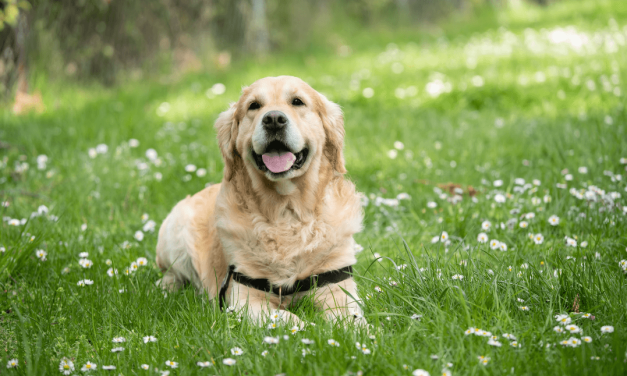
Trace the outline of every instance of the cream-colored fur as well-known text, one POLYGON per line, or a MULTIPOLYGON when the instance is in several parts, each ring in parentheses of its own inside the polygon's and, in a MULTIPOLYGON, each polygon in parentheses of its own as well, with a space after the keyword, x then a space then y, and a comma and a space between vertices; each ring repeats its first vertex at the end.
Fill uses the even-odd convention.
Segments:
MULTIPOLYGON (((342 153, 344 133, 341 109, 298 78, 282 76, 264 78, 244 89, 238 102, 221 114, 216 122, 218 141, 225 162, 224 181, 179 202, 161 225, 157 249, 157 262, 164 274, 160 283, 163 288, 173 290, 188 282, 206 291, 210 297, 215 298, 226 276, 228 265, 235 265, 237 271, 253 278, 265 278, 277 286, 291 287, 295 281, 317 274, 355 264, 353 235, 361 230, 363 216, 359 198, 352 183, 342 176, 346 172, 342 153), (260 118, 269 110, 283 111, 292 122, 295 139, 304 140, 310 151, 307 160, 301 169, 288 172, 285 177, 277 179, 258 169, 251 155, 253 148, 253 134, 259 133, 260 118), (292 106, 294 96, 303 100, 304 106, 292 106), (258 111, 248 110, 254 100, 262 106, 258 111)), ((245 311, 251 319, 261 322, 271 311, 280 310, 284 319, 299 322, 296 316, 284 310, 307 295, 313 295, 317 306, 331 319, 356 317, 363 324, 360 307, 354 299, 358 296, 353 278, 310 291, 282 297, 250 288, 231 280, 226 300, 228 305, 245 311), (342 289, 350 292, 350 298, 342 289)))

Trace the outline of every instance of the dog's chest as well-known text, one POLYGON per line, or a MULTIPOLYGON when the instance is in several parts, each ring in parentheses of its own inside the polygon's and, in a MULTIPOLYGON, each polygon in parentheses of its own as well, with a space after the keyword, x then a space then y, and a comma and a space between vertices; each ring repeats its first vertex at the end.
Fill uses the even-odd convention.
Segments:
POLYGON ((273 221, 256 217, 251 219, 252 226, 246 229, 246 235, 237 240, 240 244, 232 249, 235 262, 246 265, 246 268, 285 277, 297 275, 302 271, 320 262, 332 251, 337 241, 335 232, 329 224, 317 218, 306 220, 300 219, 290 213, 286 213, 273 221))

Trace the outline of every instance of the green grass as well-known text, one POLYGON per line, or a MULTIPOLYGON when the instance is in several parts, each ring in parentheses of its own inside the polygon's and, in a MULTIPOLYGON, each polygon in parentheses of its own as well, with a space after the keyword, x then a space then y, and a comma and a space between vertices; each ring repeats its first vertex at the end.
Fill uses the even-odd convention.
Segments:
POLYGON ((627 66, 627 3, 620 1, 577 1, 541 8, 504 9, 479 19, 450 22, 439 32, 364 32, 346 41, 354 51, 346 58, 331 53, 279 55, 262 61, 243 61, 223 71, 190 74, 173 81, 128 82, 112 89, 53 81, 37 81, 48 110, 40 115, 13 116, 7 108, 0 110, 0 138, 7 147, 0 150, 0 199, 11 204, 0 208, 3 217, 30 219, 22 226, 0 225, 0 244, 7 249, 0 256, 0 337, 3 374, 56 375, 61 357, 72 358, 78 371, 89 360, 99 365, 97 373, 154 374, 170 359, 180 363, 170 374, 325 374, 409 374, 418 367, 437 375, 449 361, 453 374, 585 374, 627 374, 627 280, 618 262, 627 258, 626 169, 619 159, 627 157, 626 83, 623 67, 627 66), (222 179, 222 165, 212 126, 217 114, 238 98, 240 87, 266 75, 297 75, 344 107, 347 133, 345 152, 349 177, 371 200, 365 211, 365 230, 355 238, 366 249, 358 255, 357 279, 370 332, 328 324, 308 301, 293 310, 314 325, 292 336, 286 327, 271 331, 219 312, 212 301, 188 288, 165 297, 153 284, 161 276, 153 260, 157 234, 149 231, 140 243, 132 236, 143 227, 142 213, 159 223, 178 200, 222 179), (573 348, 558 344, 572 335, 554 333, 555 314, 568 314, 594 342, 573 348), (580 51, 549 42, 549 33, 569 25, 588 41, 580 51), (140 256, 150 263, 130 276, 107 277, 107 259, 121 272, 140 256), (506 253, 477 242, 483 220, 493 223, 487 237, 507 243, 506 253), (498 334, 502 348, 487 345, 488 338, 463 334, 471 326, 498 334), (570 191, 594 186, 606 192, 595 202, 575 197, 570 191), (443 183, 459 184, 465 192, 460 203, 449 203, 454 193, 436 191, 443 183), (156 149, 162 164, 138 170, 148 148, 156 149), (394 198, 402 192, 412 196, 397 206, 375 205, 376 197, 394 198), (452 88, 436 97, 426 92, 427 84, 439 79, 452 88), (226 85, 226 93, 210 99, 204 93, 218 81, 226 85), (208 170, 203 178, 184 171, 188 163, 208 170), (87 252, 94 265, 86 270, 79 265, 79 252, 87 252), (88 150, 104 142, 109 151, 90 159, 88 150), (261 342, 267 335, 290 337, 271 347, 261 342), (430 242, 444 230, 450 235, 451 245, 430 242), (514 178, 542 181, 521 191, 514 178), (522 213, 536 213, 526 229, 519 228, 522 213), (502 334, 515 334, 521 347, 512 348, 502 334), (394 94, 415 85, 416 95, 399 98, 394 94), (40 205, 47 205, 50 214, 30 218, 40 205), (37 169, 37 155, 48 155, 46 169, 37 169), (571 311, 577 299, 580 312, 595 315, 593 321, 571 311), (215 360, 213 368, 200 370, 196 361, 215 360), (528 233, 545 235, 541 246, 528 239, 528 233), (18 357, 19 368, 6 370, 4 363, 18 357), (395 141, 402 141, 405 147, 390 158, 395 141), (359 352, 354 342, 365 343, 372 354, 359 352), (43 263, 34 254, 38 248, 49 253, 43 263), (578 247, 566 247, 564 237, 576 238, 578 247), (142 336, 156 335, 157 343, 143 344, 142 336), (160 117, 156 110, 166 101, 170 109, 160 117), (551 214, 561 217, 557 227, 547 223, 551 214), (243 348, 243 356, 231 356, 231 347, 243 348), (508 195, 505 204, 494 201, 497 193, 508 195), (76 286, 81 279, 94 280, 93 286, 76 286), (612 334, 601 334, 603 325, 615 326, 612 334), (232 367, 221 364, 229 356, 238 362, 232 367), (370 99, 361 94, 367 86, 375 91, 370 99), (26 162, 31 167, 21 173, 15 164, 26 162), (117 371, 100 371, 102 365, 116 365, 117 371), (117 335, 127 338, 124 344, 111 343, 117 335), (137 148, 127 146, 131 137, 141 142, 137 148), (340 342, 339 348, 326 344, 330 337, 340 342), (477 356, 489 356, 488 365, 481 365, 477 356), (315 340, 311 346, 300 343, 303 337, 315 340), (125 351, 112 354, 111 349, 121 345, 125 351), (472 199, 468 194, 469 185, 478 193, 472 199), (140 370, 140 364, 150 364, 151 371, 140 370), (610 202, 610 191, 621 194, 610 202), (420 321, 410 319, 413 314, 423 315, 420 321), (564 168, 574 179, 567 182, 564 168))

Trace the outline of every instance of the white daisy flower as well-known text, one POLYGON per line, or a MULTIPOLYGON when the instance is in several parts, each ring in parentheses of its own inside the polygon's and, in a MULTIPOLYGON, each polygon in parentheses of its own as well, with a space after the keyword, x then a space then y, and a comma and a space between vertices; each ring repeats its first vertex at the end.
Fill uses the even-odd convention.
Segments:
POLYGON ((140 367, 144 370, 149 370, 150 366, 147 364, 142 364, 140 367))
POLYGON ((556 314, 555 319, 562 325, 567 325, 571 323, 571 319, 569 315, 561 314, 557 315, 556 314))
POLYGON ((268 336, 264 337, 263 342, 269 344, 278 344, 279 342, 279 337, 275 337, 268 336))
POLYGON ((523 311, 528 311, 531 309, 527 306, 520 306, 519 309, 523 311))
POLYGON ((577 241, 574 239, 567 237, 565 238, 566 246, 571 247, 577 247, 577 241))
POLYGON ((114 337, 112 341, 114 343, 121 343, 126 342, 126 339, 123 337, 114 337))
POLYGON ((135 232, 134 237, 137 241, 142 241, 144 238, 144 234, 143 232, 138 230, 138 231, 135 232))
MULTIPOLYGON (((573 337, 571 337, 567 340, 566 341, 566 346, 573 347, 577 347, 581 344, 581 340, 577 338, 573 337)), ((563 342, 565 341, 561 341, 564 346, 563 342)))
POLYGON ((484 243, 488 242, 488 238, 487 234, 483 232, 478 234, 477 241, 480 243, 484 243))
POLYGON ((565 328, 567 330, 572 334, 582 333, 583 331, 581 328, 576 325, 572 324, 568 324, 570 325, 566 325, 565 328))
POLYGON ((59 367, 59 371, 63 374, 66 375, 70 375, 74 370, 75 369, 74 364, 71 360, 65 357, 60 361, 59 367))
POLYGON ((502 251, 507 251, 508 249, 508 245, 503 242, 499 242, 499 249, 502 251))
POLYGON ((417 369, 412 372, 412 375, 415 376, 430 376, 429 372, 425 371, 427 370, 419 369, 417 369))
POLYGON ((557 226, 560 222, 560 218, 558 216, 554 215, 552 215, 548 220, 549 224, 553 226, 557 226))
POLYGON ((77 282, 77 286, 82 287, 86 286, 87 285, 93 285, 94 282, 92 280, 86 279, 84 280, 80 280, 77 282))
POLYGON ((232 366, 236 364, 236 360, 235 360, 231 358, 227 358, 222 360, 223 364, 230 366, 232 366))
POLYGON ((490 359, 489 357, 482 356, 478 356, 479 359, 481 364, 485 366, 486 365, 489 363, 490 359))
POLYGON ((93 363, 88 361, 86 364, 85 363, 81 369, 82 372, 86 372, 94 370, 97 370, 97 364, 93 363))
POLYGON ((18 366, 18 359, 12 359, 7 362, 7 368, 14 368, 18 366))
POLYGON ((516 347, 516 348, 520 347, 520 344, 516 341, 512 341, 511 343, 510 341, 510 346, 512 347, 516 347))
POLYGON ((465 277, 463 275, 457 274, 455 275, 453 275, 452 278, 454 280, 461 280, 465 277))
POLYGON ((243 350, 242 349, 238 347, 235 347, 230 350, 230 351, 232 355, 237 356, 241 356, 243 354, 243 350))
POLYGON ((452 376, 452 372, 447 368, 443 368, 441 372, 442 376, 452 376))
POLYGON ((487 221, 483 221, 481 225, 482 230, 487 231, 489 231, 492 225, 491 222, 486 220, 487 221))
POLYGON ((109 268, 107 271, 107 275, 110 277, 114 277, 113 276, 118 274, 118 270, 113 268, 109 268))
POLYGON ((443 231, 440 236, 440 241, 442 242, 446 242, 449 238, 449 236, 447 232, 443 231))
POLYGON ((314 343, 315 341, 310 339, 304 338, 300 340, 302 341, 301 342, 306 345, 309 345, 314 343))
POLYGON ((212 366, 213 365, 210 361, 206 361, 204 362, 200 361, 196 363, 198 367, 205 368, 212 366))
POLYGON ((502 334, 502 337, 510 340, 515 340, 517 339, 514 335, 506 333, 502 334))
POLYGON ((537 235, 533 235, 533 239, 535 244, 542 244, 544 240, 544 236, 541 234, 535 234, 537 235))
POLYGON ((602 326, 601 329, 601 333, 613 333, 614 331, 614 327, 612 326, 602 326))
POLYGON ((45 261, 46 260, 47 252, 45 250, 41 250, 41 249, 36 251, 36 257, 40 259, 41 261, 45 261))
POLYGON ((80 258, 87 258, 89 255, 89 253, 87 252, 80 252, 79 255, 80 258))
POLYGON ((330 339, 326 342, 331 346, 339 347, 340 345, 338 341, 337 343, 337 341, 333 339, 330 339))
POLYGON ((494 250, 499 248, 500 244, 500 241, 494 239, 490 241, 490 248, 494 250))
POLYGON ((154 232, 156 226, 156 222, 153 220, 149 220, 143 225, 142 230, 144 232, 154 232))
POLYGON ((157 342, 157 338, 153 336, 147 336, 143 337, 143 342, 146 343, 153 342, 157 342))
POLYGON ((165 365, 170 367, 173 368, 177 368, 178 366, 178 362, 174 362, 174 361, 167 360, 165 363, 165 365))
POLYGON ((112 349, 111 348, 111 352, 115 353, 117 352, 121 352, 125 350, 125 348, 123 347, 116 347, 112 349))
POLYGON ((91 268, 93 266, 93 262, 91 260, 87 259, 80 259, 78 264, 84 268, 91 268))
POLYGON ((267 329, 276 329, 278 326, 279 325, 275 322, 274 322, 267 324, 267 329))
POLYGON ((107 366, 102 366, 102 369, 105 370, 115 370, 116 368, 116 366, 114 365, 105 365, 107 366))
POLYGON ((437 203, 432 201, 431 201, 427 203, 427 207, 431 209, 433 209, 437 207, 437 203))
POLYGON ((497 347, 501 347, 502 345, 502 343, 498 341, 494 340, 491 338, 490 338, 487 343, 488 345, 497 347))
POLYGON ((582 340, 583 341, 587 343, 591 343, 593 341, 591 337, 587 336, 585 336, 581 338, 582 340))
POLYGON ((528 222, 524 221, 522 221, 519 223, 519 227, 524 229, 525 228, 529 227, 528 226, 528 222))

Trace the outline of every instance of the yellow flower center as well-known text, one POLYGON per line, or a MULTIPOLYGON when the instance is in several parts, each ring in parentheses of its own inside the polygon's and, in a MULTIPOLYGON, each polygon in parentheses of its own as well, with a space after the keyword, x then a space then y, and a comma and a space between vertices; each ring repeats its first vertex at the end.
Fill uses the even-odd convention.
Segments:
POLYGON ((87 363, 86 368, 90 369, 92 367, 90 366, 92 365, 88 364, 87 363))
POLYGON ((63 367, 65 369, 69 369, 70 368, 68 364, 64 364, 63 367))

